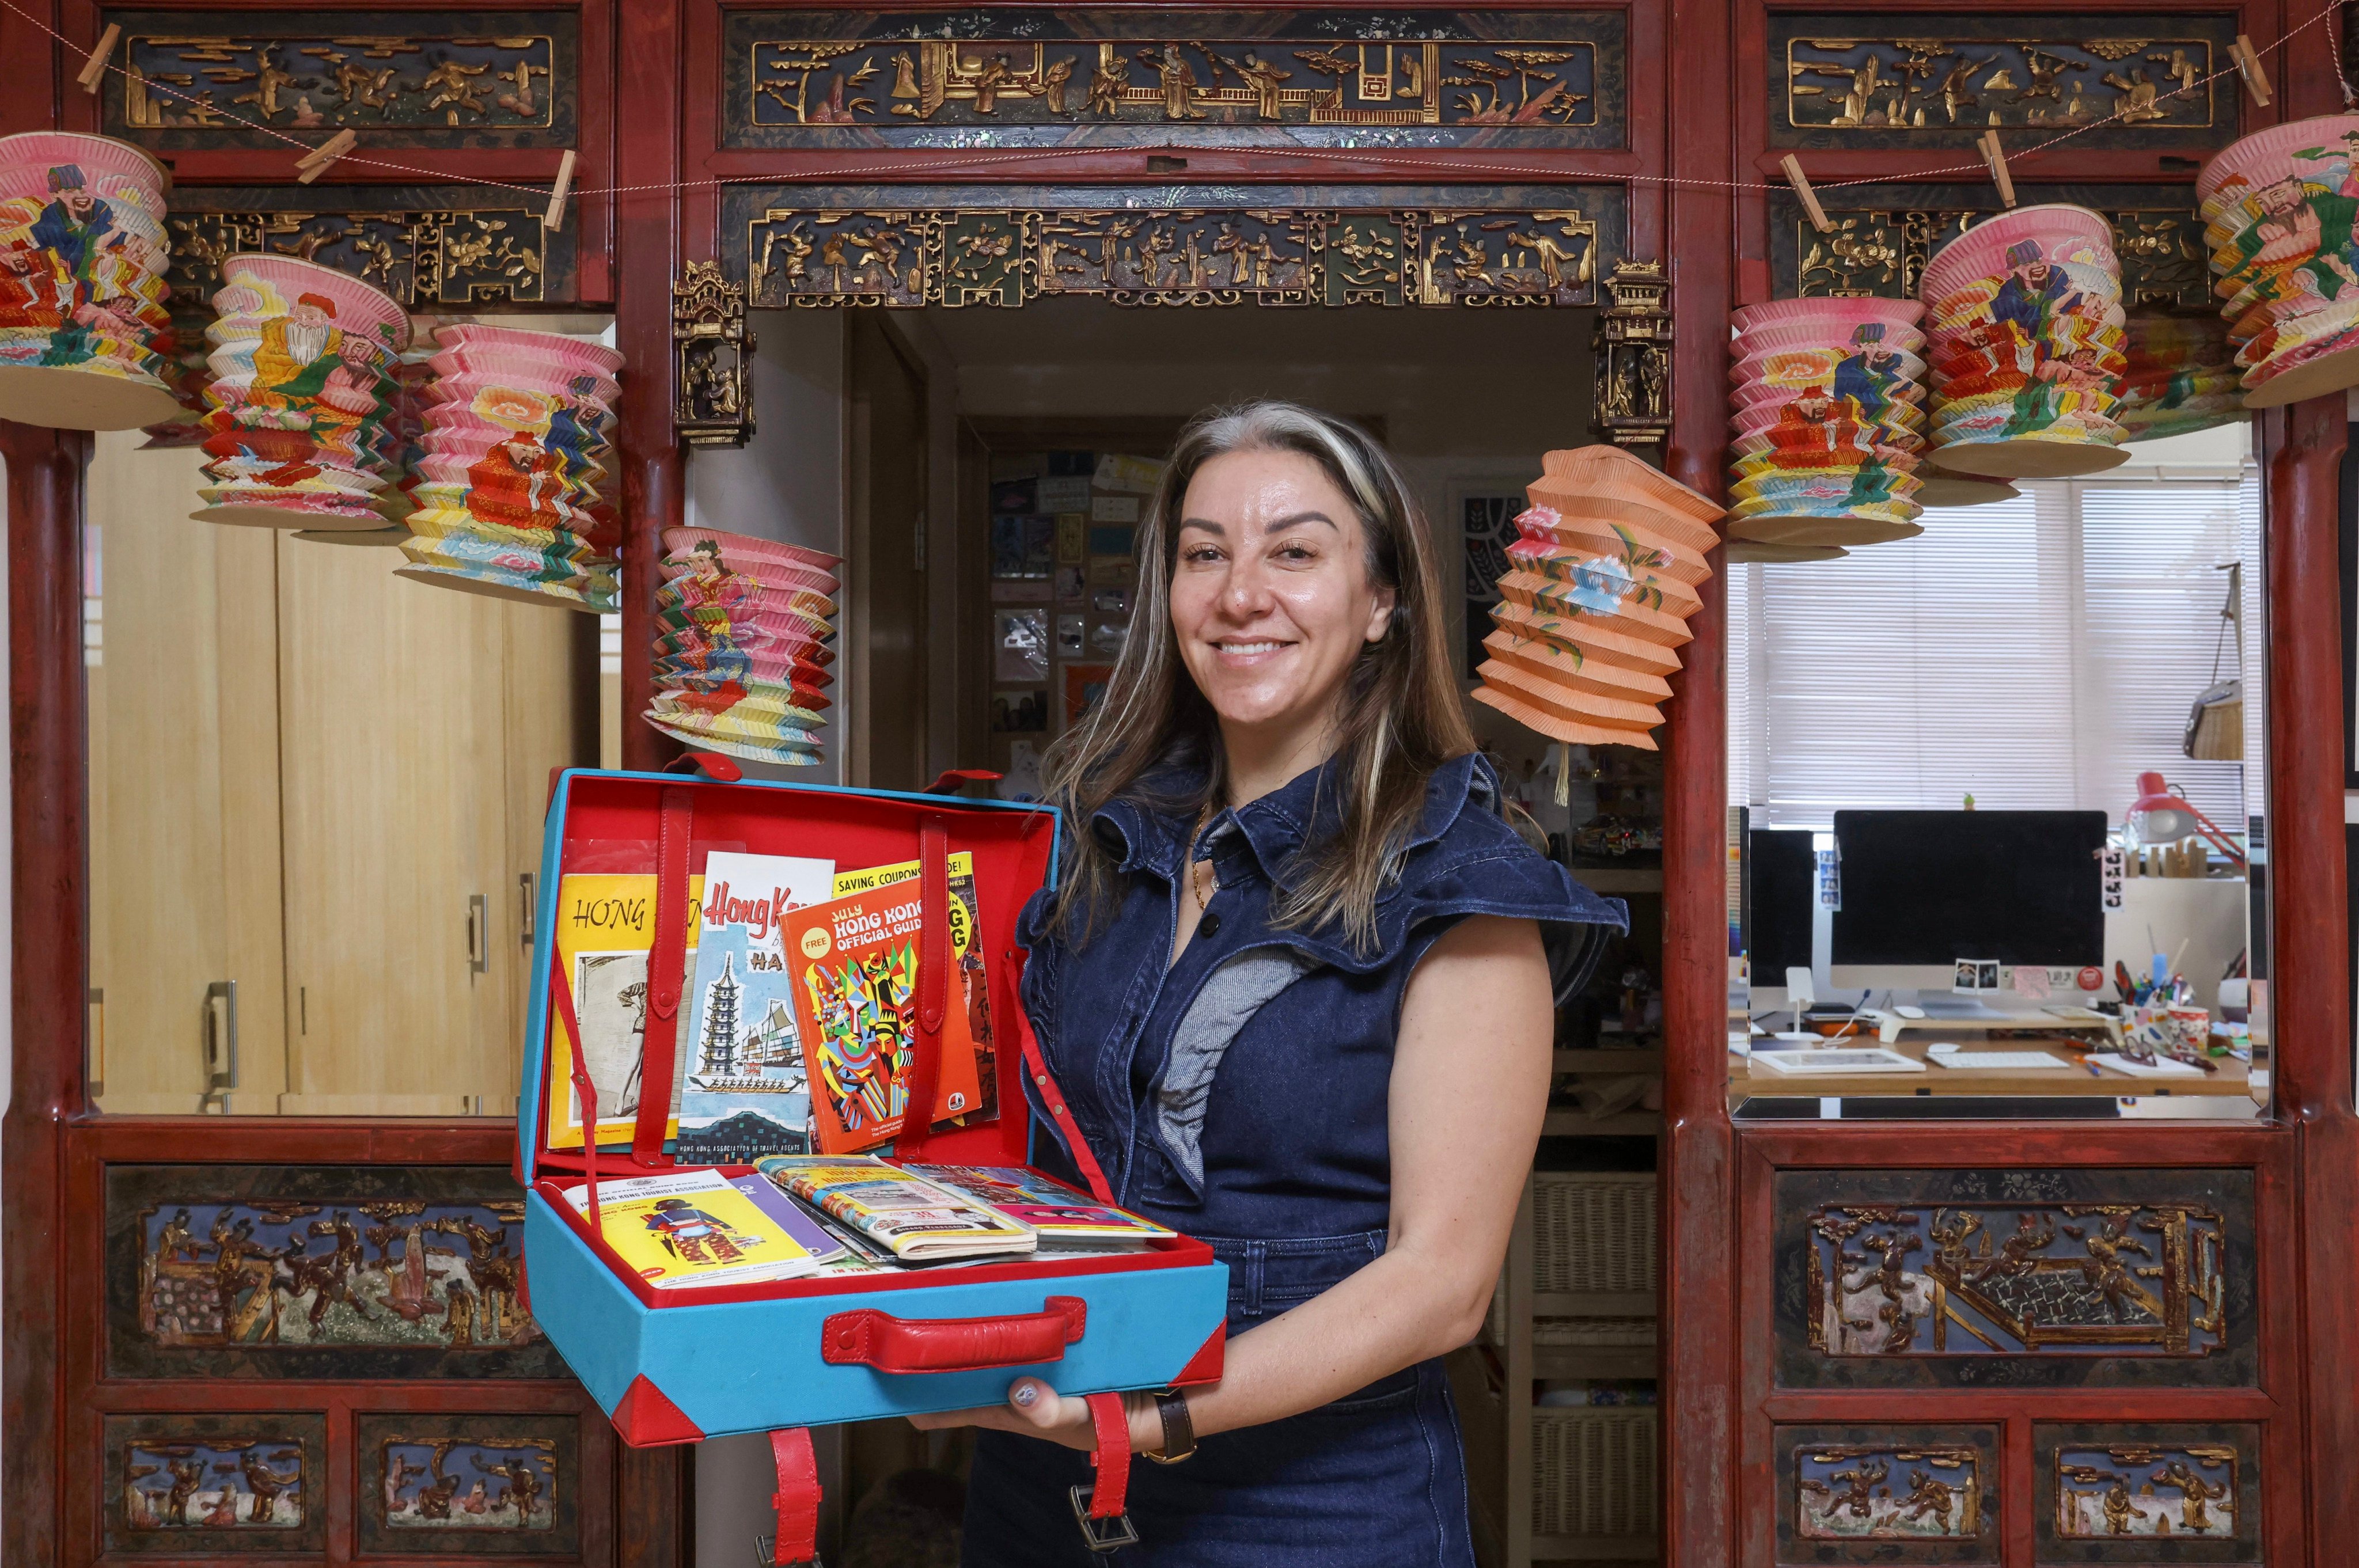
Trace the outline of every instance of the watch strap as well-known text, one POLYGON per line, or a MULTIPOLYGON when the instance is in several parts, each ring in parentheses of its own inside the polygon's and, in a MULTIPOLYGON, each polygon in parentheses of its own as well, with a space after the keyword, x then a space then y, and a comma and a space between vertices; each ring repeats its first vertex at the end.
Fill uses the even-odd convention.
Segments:
POLYGON ((1192 1455, 1198 1446, 1184 1391, 1175 1389, 1157 1392, 1154 1397, 1162 1432, 1160 1450, 1147 1451, 1144 1456, 1159 1464, 1176 1464, 1192 1455))

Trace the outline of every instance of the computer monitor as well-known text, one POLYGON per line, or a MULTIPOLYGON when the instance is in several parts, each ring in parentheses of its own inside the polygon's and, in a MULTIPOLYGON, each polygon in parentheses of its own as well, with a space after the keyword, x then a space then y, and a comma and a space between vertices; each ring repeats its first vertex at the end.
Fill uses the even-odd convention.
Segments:
POLYGON ((1814 833, 1805 829, 1752 829, 1745 837, 1745 946, 1755 989, 1783 987, 1788 968, 1810 968, 1812 962, 1812 924, 1816 897, 1814 833))
POLYGON ((2100 853, 2105 843, 2108 816, 2103 811, 1933 811, 1854 810, 1833 814, 1841 902, 1832 915, 1830 979, 1834 987, 1947 992, 1960 958, 1995 960, 2003 966, 2082 967, 2103 965, 2104 949, 2100 853))

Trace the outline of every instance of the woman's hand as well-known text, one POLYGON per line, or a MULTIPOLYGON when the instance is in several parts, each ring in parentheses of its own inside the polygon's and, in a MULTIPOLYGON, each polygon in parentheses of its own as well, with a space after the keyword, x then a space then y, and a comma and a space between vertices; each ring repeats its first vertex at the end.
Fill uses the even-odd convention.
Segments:
MULTIPOLYGON (((921 1431, 973 1425, 1041 1438, 1081 1451, 1094 1452, 1097 1444, 1090 1406, 1085 1399, 1060 1394, 1042 1379, 1023 1377, 1012 1383, 1005 1405, 909 1416, 908 1421, 921 1431)), ((1124 1394, 1132 1452, 1160 1447, 1162 1433, 1151 1394, 1135 1392, 1124 1394)))

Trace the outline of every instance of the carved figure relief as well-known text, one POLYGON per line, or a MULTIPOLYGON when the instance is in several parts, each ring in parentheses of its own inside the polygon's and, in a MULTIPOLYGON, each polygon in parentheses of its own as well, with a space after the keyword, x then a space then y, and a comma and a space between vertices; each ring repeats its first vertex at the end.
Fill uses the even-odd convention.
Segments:
POLYGON ((125 29, 118 64, 103 90, 107 127, 115 133, 159 133, 168 146, 279 145, 238 123, 295 130, 349 126, 397 146, 560 145, 572 135, 576 23, 571 13, 358 13, 342 30, 322 26, 317 16, 213 10, 192 30, 190 13, 111 12, 103 15, 125 29))
POLYGON ((108 1368, 114 1377, 368 1378, 413 1376, 538 1377, 560 1374, 561 1366, 522 1303, 522 1197, 506 1173, 458 1168, 406 1170, 364 1167, 114 1166, 107 1173, 108 1368))
POLYGON ((558 1460, 554 1440, 539 1438, 508 1440, 450 1437, 418 1439, 389 1437, 380 1443, 376 1477, 387 1529, 405 1530, 495 1530, 522 1531, 549 1530, 557 1516, 558 1460))
POLYGON ((578 1417, 471 1411, 436 1413, 361 1412, 353 1422, 359 1495, 354 1509, 355 1547, 362 1554, 437 1558, 521 1556, 542 1561, 572 1557, 581 1548, 582 1432, 578 1417))
POLYGON ((1071 41, 924 39, 869 42, 762 39, 752 44, 753 125, 1125 122, 1555 127, 1595 124, 1593 43, 1340 42, 1308 33, 1296 38, 1071 41))
POLYGON ((227 1414, 136 1413, 103 1417, 104 1550, 109 1555, 172 1557, 320 1552, 323 1550, 328 1509, 323 1493, 327 1452, 325 1420, 317 1413, 272 1412, 227 1414))
POLYGON ((1826 1206, 1812 1214, 1809 1269, 1814 1311, 1810 1330, 1811 1347, 1834 1357, 2042 1354, 2203 1356, 2223 1342, 2222 1217, 2197 1205, 2067 1203, 1912 1206, 1826 1206))
POLYGON ((746 288, 726 281, 716 263, 691 263, 672 291, 675 383, 674 426, 679 435, 691 444, 742 446, 754 430, 749 376, 754 338, 745 325, 746 288))
POLYGON ((2059 1446, 2055 1454, 2056 1533, 2064 1541, 2103 1541, 2131 1537, 2181 1540, 2231 1539, 2238 1535, 2238 1454, 2233 1446, 2190 1444, 2181 1446, 2128 1444, 2059 1446))
POLYGON ((540 215, 523 207, 485 210, 346 210, 342 212, 172 212, 172 291, 192 303, 209 297, 219 285, 222 258, 246 250, 270 250, 347 272, 415 308, 443 304, 535 304, 549 297, 549 237, 540 227, 540 215))
POLYGON ((2169 17, 2156 37, 2130 26, 2061 16, 2007 17, 1956 14, 1911 17, 1908 36, 1861 36, 1856 16, 1783 16, 1772 19, 1774 132, 1781 145, 1908 145, 1913 142, 1964 143, 1990 127, 2092 128, 2094 146, 2141 146, 2188 140, 2203 146, 2234 136, 2236 101, 2210 77, 2226 62, 2234 27, 2211 18, 2169 17))
POLYGON ((772 208, 750 219, 747 243, 749 294, 755 306, 1016 306, 1047 295, 1084 295, 1128 305, 1343 304, 1516 306, 1572 305, 1594 300, 1598 221, 1571 208, 1525 211, 1117 209, 1109 211, 853 211, 772 208))
POLYGON ((1973 1447, 1833 1444, 1803 1446, 1795 1453, 1793 1505, 1796 1534, 1804 1540, 1973 1539, 1981 1533, 1987 1486, 1981 1454, 1973 1447))
POLYGON ((1018 23, 972 13, 737 12, 729 19, 724 71, 726 138, 738 145, 820 145, 831 138, 941 146, 940 132, 987 129, 999 135, 1155 126, 1212 142, 1254 141, 1256 129, 1310 133, 1363 128, 1522 132, 1556 145, 1608 146, 1621 143, 1624 22, 1605 12, 1412 12, 1343 21, 1314 12, 1258 14, 1254 36, 1236 36, 1234 13, 1081 11, 1026 15, 1018 23))
POLYGON ((368 1199, 347 1206, 303 1202, 196 1204, 146 1210, 138 1217, 147 1239, 140 1264, 141 1331, 161 1346, 429 1345, 456 1347, 522 1345, 540 1335, 517 1301, 522 1204, 462 1206, 368 1199))
POLYGON ((121 1499, 124 1526, 132 1530, 300 1530, 304 1520, 303 1450, 300 1444, 237 1434, 224 1437, 180 1440, 158 1439, 127 1444, 122 1455, 125 1484, 121 1499))
MULTIPOLYGON (((1826 206, 1832 232, 1821 235, 1789 199, 1773 198, 1777 286, 1799 297, 1854 296, 1914 297, 1926 265, 1941 247, 1997 211, 1993 193, 1953 188, 1859 187, 1830 194, 1826 206), (1951 205, 1947 199, 1953 192, 1973 200, 1951 205)), ((2076 200, 2104 213, 2114 225, 2116 253, 2123 263, 2125 300, 2209 306, 2208 254, 2202 247, 2202 224, 2182 187, 2132 201, 2121 201, 2122 187, 2104 190, 2060 192, 2056 199, 2076 200)))

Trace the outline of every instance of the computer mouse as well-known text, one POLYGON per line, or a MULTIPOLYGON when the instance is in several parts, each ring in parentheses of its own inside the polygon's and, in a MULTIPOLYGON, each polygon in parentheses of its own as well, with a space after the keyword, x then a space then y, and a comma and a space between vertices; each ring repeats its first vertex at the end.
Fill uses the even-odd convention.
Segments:
POLYGON ((1928 1016, 1923 1007, 1911 1004, 1898 1005, 1895 1010, 1902 1018, 1912 1020, 1921 1020, 1928 1016))
POLYGON ((1930 1054, 1949 1054, 1957 1052, 1959 1048, 1954 1043, 1936 1043, 1926 1047, 1930 1054))

